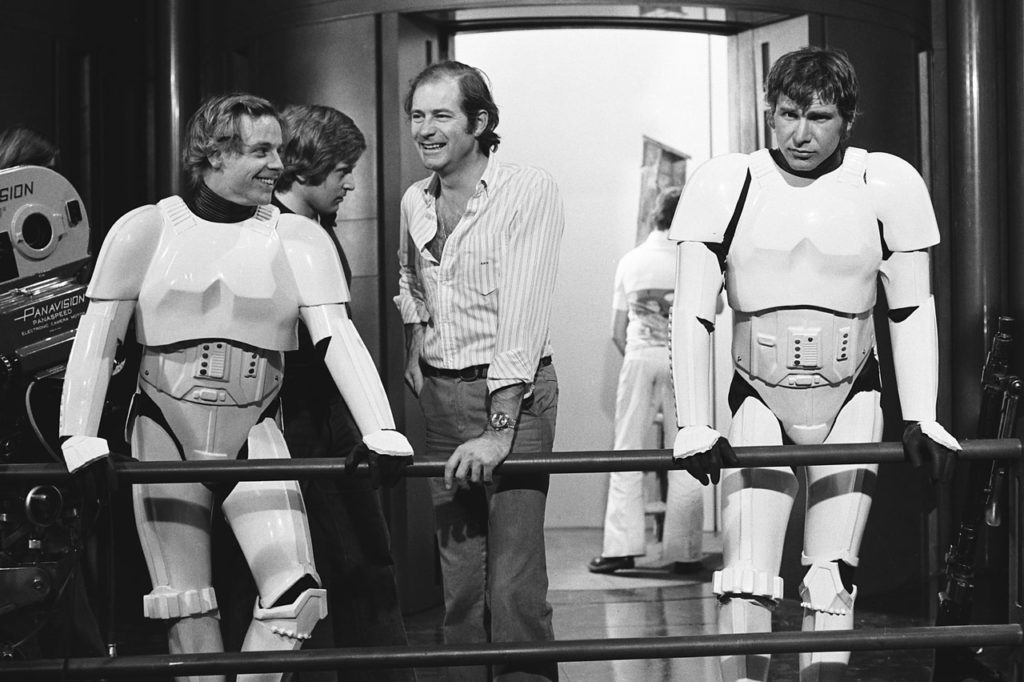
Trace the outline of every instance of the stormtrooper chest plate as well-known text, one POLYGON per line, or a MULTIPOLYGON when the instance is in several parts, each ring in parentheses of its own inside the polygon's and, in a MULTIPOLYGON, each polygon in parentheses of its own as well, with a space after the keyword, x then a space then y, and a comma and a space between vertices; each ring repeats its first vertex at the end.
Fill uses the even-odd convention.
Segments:
POLYGON ((291 268, 273 223, 257 216, 244 222, 231 224, 213 223, 197 219, 182 205, 188 219, 182 219, 161 205, 165 213, 164 228, 159 245, 141 287, 136 315, 137 332, 140 343, 149 346, 161 346, 189 340, 218 338, 235 340, 258 348, 289 350, 297 347, 296 327, 298 318, 299 299, 291 268))
POLYGON ((730 304, 735 310, 747 312, 790 306, 813 307, 855 315, 868 310, 875 304, 877 275, 882 258, 878 221, 870 201, 863 178, 864 159, 861 150, 850 149, 841 168, 814 180, 784 176, 765 149, 751 156, 751 186, 728 253, 726 283, 730 304))

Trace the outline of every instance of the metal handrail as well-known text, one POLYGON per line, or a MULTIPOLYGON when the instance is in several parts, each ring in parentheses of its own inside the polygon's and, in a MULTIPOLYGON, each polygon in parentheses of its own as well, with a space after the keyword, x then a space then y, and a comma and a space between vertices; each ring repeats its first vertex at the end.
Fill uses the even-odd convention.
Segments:
MULTIPOLYGON (((335 668, 429 667, 485 664, 498 659, 509 662, 620 660, 822 651, 889 650, 1002 645, 1020 647, 1024 642, 1024 630, 1019 622, 1006 625, 977 625, 821 632, 787 632, 539 642, 351 648, 280 652, 258 652, 59 659, 0 662, 0 680, 126 678, 155 673, 182 675, 246 672, 296 671, 335 668)), ((146 462, 111 460, 113 473, 121 483, 299 479, 345 475, 343 460, 335 458, 206 462, 146 462)), ((671 450, 561 452, 532 457, 516 456, 505 461, 498 470, 503 473, 571 473, 673 469, 671 450)), ((757 446, 735 448, 740 467, 903 462, 902 447, 898 442, 809 446, 757 446)), ((962 459, 1024 459, 1024 448, 1019 438, 963 441, 962 459)), ((71 475, 59 464, 0 464, 0 478, 6 481, 56 482, 71 475)), ((445 463, 416 461, 405 469, 406 477, 440 476, 445 463)), ((366 473, 365 463, 357 472, 366 473)))
POLYGON ((321 669, 368 669, 478 665, 500 660, 505 663, 526 663, 697 657, 762 653, 776 654, 819 651, 899 650, 973 646, 1021 646, 1024 642, 1024 631, 1020 625, 987 625, 869 629, 816 632, 785 632, 715 635, 674 636, 480 644, 365 647, 303 651, 131 656, 119 658, 78 658, 0 663, 0 680, 125 678, 158 673, 178 675, 307 671, 321 669))
MULTIPOLYGON (((130 483, 305 479, 345 475, 343 459, 335 458, 306 458, 300 459, 161 462, 111 461, 112 468, 119 481, 130 483)), ((644 450, 559 452, 535 456, 513 455, 497 468, 498 473, 515 474, 544 472, 556 474, 622 471, 656 471, 675 468, 670 450, 644 450)), ((741 467, 751 467, 904 462, 900 443, 858 443, 807 446, 747 446, 734 448, 741 467)), ((1024 452, 1020 438, 963 441, 960 456, 964 459, 1021 459, 1024 452)), ((0 468, 0 476, 6 481, 52 482, 66 479, 69 475, 64 467, 58 464, 2 464, 0 468)), ((443 474, 444 461, 422 461, 422 456, 406 468, 404 475, 408 477, 435 477, 443 474)), ((358 472, 365 473, 367 465, 361 464, 358 472)))

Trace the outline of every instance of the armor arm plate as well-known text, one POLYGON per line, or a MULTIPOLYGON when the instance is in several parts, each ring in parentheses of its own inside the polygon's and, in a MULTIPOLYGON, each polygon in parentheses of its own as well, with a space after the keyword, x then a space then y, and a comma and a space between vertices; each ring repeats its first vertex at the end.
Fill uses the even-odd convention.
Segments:
POLYGON ((144 279, 159 244, 163 226, 163 217, 157 205, 146 205, 129 212, 119 219, 110 230, 104 240, 87 291, 87 296, 92 299, 115 300, 128 300, 137 299, 144 279))
POLYGON ((711 423, 710 351, 711 345, 710 333, 714 322, 718 295, 721 290, 723 278, 716 255, 704 244, 697 242, 682 242, 678 248, 675 293, 672 309, 672 335, 671 357, 678 426, 705 426, 711 423))
MULTIPOLYGON (((338 304, 301 308, 300 312, 315 345, 327 340, 327 345, 324 361, 365 439, 380 430, 394 430, 395 423, 387 396, 373 361, 344 307, 338 304)), ((411 448, 407 451, 382 452, 391 455, 411 455, 411 448)))
POLYGON ((893 251, 912 251, 927 248, 940 242, 936 219, 928 190, 922 178, 913 166, 897 156, 885 153, 869 153, 866 168, 866 181, 869 194, 877 215, 882 224, 883 237, 887 247, 893 251))
POLYGON ((350 298, 349 290, 345 280, 339 256, 329 237, 318 224, 307 218, 293 214, 284 214, 279 217, 278 228, 289 263, 294 274, 300 306, 315 306, 348 302, 350 298))
POLYGON ((934 299, 930 295, 927 300, 916 308, 907 318, 900 321, 889 320, 894 366, 903 419, 907 421, 934 421, 936 417, 936 404, 938 384, 938 346, 934 299))
POLYGON ((923 251, 895 252, 881 264, 880 271, 881 279, 890 310, 919 306, 931 297, 930 276, 930 260, 928 252, 923 251))
MULTIPOLYGON (((135 301, 92 301, 79 323, 65 373, 60 410, 59 434, 63 437, 86 437, 74 439, 79 442, 92 440, 98 432, 118 342, 123 341, 135 306, 135 301)), ((63 449, 69 470, 73 471, 86 464, 97 455, 105 455, 105 447, 94 444, 87 448, 92 454, 82 458, 82 445, 69 440, 63 449)))
POLYGON ((746 154, 732 153, 713 158, 698 167, 684 187, 675 212, 668 237, 676 241, 694 241, 712 243, 722 242, 744 184, 749 167, 749 160, 746 154))

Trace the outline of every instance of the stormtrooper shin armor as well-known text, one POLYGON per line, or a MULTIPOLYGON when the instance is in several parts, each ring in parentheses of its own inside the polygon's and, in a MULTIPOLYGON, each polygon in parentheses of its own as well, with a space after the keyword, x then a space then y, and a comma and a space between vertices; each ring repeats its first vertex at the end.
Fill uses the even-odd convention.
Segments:
MULTIPOLYGON (((347 337, 333 345, 349 349, 341 360, 356 379, 334 377, 354 397, 373 405, 358 425, 371 436, 393 426, 382 387, 366 385, 367 368, 354 365, 373 362, 340 316, 349 294, 328 237, 313 223, 297 216, 280 217, 273 207, 259 207, 252 219, 232 224, 209 224, 193 215, 177 196, 128 213, 108 234, 87 294, 92 301, 71 353, 62 404, 61 431, 88 460, 106 446, 95 436, 115 346, 133 317, 143 354, 130 425, 133 454, 142 461, 206 461, 242 457, 257 459, 289 457, 277 420, 277 397, 283 375, 283 353, 297 346, 296 323, 303 312, 321 308, 322 327, 347 337)), ((244 650, 296 649, 326 613, 326 598, 315 569, 301 492, 296 481, 246 481, 216 492, 202 483, 155 483, 136 485, 133 490, 137 527, 154 588, 143 602, 148 617, 173 620, 168 641, 172 653, 222 651, 210 565, 210 517, 217 499, 245 555, 260 593, 244 650)), ((281 673, 239 676, 239 680, 280 680, 281 673)))
MULTIPOLYGON (((903 306, 929 308, 930 292, 921 265, 928 259, 897 252, 883 261, 884 249, 911 253, 938 242, 929 197, 915 171, 897 158, 849 148, 839 168, 816 179, 793 177, 776 166, 768 151, 714 158, 696 172, 682 194, 670 236, 680 242, 679 282, 694 280, 688 288, 677 285, 676 309, 689 317, 674 321, 673 359, 680 427, 708 425, 707 340, 698 324, 709 327, 709 304, 719 290, 707 284, 710 259, 718 257, 734 317, 732 357, 737 379, 729 397, 735 411, 728 440, 735 446, 869 442, 882 437, 872 315, 878 274, 903 306), (704 301, 679 302, 686 296, 704 301)), ((720 600, 720 633, 770 631, 770 610, 782 595, 781 558, 784 535, 799 483, 789 467, 723 471, 724 568, 715 574, 713 587, 720 600)), ((855 567, 871 500, 864 482, 876 475, 877 465, 807 466, 808 502, 802 563, 809 568, 800 588, 806 630, 828 630, 852 628, 856 586, 843 584, 840 565, 855 567)), ((768 672, 768 656, 733 656, 722 658, 723 680, 765 680, 768 672)), ((848 653, 801 655, 802 680, 825 680, 842 674, 848 653)), ((928 383, 933 357, 914 364, 922 376, 904 379, 928 383)))
MULTIPOLYGON (((171 349, 146 348, 140 370, 140 391, 135 400, 131 447, 141 460, 190 461, 232 459, 243 451, 249 459, 287 458, 289 452, 274 417, 275 399, 282 375, 282 354, 243 347, 221 340, 171 349)), ((311 590, 290 604, 277 605, 280 596, 306 575, 317 581, 301 494, 296 481, 243 481, 234 486, 220 505, 250 565, 260 595, 245 649, 292 649, 311 634, 312 624, 326 613, 323 590, 311 590), (252 634, 261 630, 262 619, 291 619, 291 626, 278 622, 271 637, 252 634), (310 622, 309 613, 319 614, 310 622)), ((138 484, 134 489, 137 524, 155 589, 144 600, 145 615, 155 618, 179 618, 217 613, 209 562, 209 520, 215 493, 202 483, 138 484)))

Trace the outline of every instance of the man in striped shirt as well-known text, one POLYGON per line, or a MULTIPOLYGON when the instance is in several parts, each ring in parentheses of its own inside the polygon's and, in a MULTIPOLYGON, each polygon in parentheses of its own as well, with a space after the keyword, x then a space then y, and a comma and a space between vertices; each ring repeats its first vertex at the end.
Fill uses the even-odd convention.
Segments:
MULTIPOLYGON (((564 216, 558 189, 550 175, 538 169, 499 162, 496 158, 498 111, 481 71, 454 61, 429 66, 414 79, 404 103, 413 139, 430 176, 408 188, 401 205, 400 292, 395 300, 406 328, 406 381, 419 398, 426 422, 426 459, 446 461, 444 478, 431 481, 445 595, 444 636, 449 643, 553 640, 543 530, 548 475, 500 475, 493 471, 510 453, 546 453, 552 450, 558 394, 548 329, 564 216)), ((492 674, 504 680, 558 679, 555 663, 495 666, 492 674)), ((452 669, 451 680, 489 680, 486 666, 452 669)))

